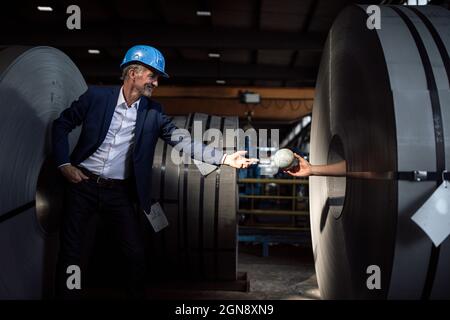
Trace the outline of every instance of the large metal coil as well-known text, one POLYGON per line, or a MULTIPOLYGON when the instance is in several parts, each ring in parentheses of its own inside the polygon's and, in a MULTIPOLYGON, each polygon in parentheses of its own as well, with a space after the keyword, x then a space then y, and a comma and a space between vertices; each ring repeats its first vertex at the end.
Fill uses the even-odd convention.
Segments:
MULTIPOLYGON (((0 147, 1 152, 0 163, 0 299, 38 299, 52 294, 54 271, 57 247, 57 238, 58 218, 61 208, 62 190, 56 170, 49 157, 51 124, 56 117, 88 88, 78 69, 66 55, 57 49, 46 47, 34 48, 9 48, 0 52, 0 147)), ((69 138, 73 147, 79 132, 75 130, 69 138)))
MULTIPOLYGON (((401 6, 380 6, 381 29, 368 29, 367 24, 369 14, 364 6, 349 6, 335 20, 328 37, 320 66, 313 112, 311 139, 311 163, 326 164, 345 159, 348 172, 396 172, 418 170, 438 172, 450 167, 450 92, 449 88, 450 70, 450 12, 440 7, 428 6, 413 7, 401 6)), ((425 233, 410 218, 442 181, 416 182, 392 179, 359 179, 358 178, 310 177, 310 183, 312 240, 318 281, 322 297, 328 299, 431 299, 450 298, 450 238, 446 239, 439 247, 435 247, 425 233), (380 269, 381 289, 370 289, 367 282, 375 264, 380 269)))
MULTIPOLYGON (((153 168, 153 190, 152 198, 160 203, 169 221, 169 227, 153 235, 151 255, 153 263, 160 263, 171 278, 180 278, 236 280, 237 272, 237 224, 236 220, 237 200, 237 191, 236 170, 227 166, 221 166, 207 175, 202 175, 195 162, 178 164, 172 157, 174 151, 172 147, 160 139, 156 147, 153 168)), ((223 134, 223 138, 218 140, 218 148, 230 154, 236 150, 234 134, 238 126, 238 117, 221 117, 195 113, 185 117, 175 117, 174 122, 178 127, 187 129, 192 135, 194 122, 201 126, 203 134, 209 129, 219 129, 223 134)), ((210 143, 210 138, 205 136, 205 143, 210 143)))

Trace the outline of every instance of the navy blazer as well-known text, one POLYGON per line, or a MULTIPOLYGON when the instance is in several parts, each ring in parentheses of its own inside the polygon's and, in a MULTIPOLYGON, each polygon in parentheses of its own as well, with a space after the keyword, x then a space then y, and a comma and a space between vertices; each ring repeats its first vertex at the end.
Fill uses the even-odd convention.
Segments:
MULTIPOLYGON (((78 165, 93 154, 104 140, 110 125, 120 92, 120 87, 100 87, 90 86, 87 91, 83 94, 66 109, 61 114, 53 123, 52 132, 52 142, 53 154, 57 166, 66 163, 78 165), (77 144, 69 157, 69 147, 68 134, 78 125, 83 125, 77 144)), ((137 113, 134 150, 131 157, 130 162, 134 176, 139 201, 142 208, 148 212, 151 206, 152 166, 155 147, 159 137, 173 146, 178 143, 171 140, 171 134, 177 128, 172 122, 170 118, 165 114, 161 105, 153 100, 145 97, 141 97, 137 113)), ((195 147, 190 148, 191 156, 199 160, 213 164, 220 164, 223 155, 222 151, 215 149, 209 151, 212 158, 202 160, 202 155, 194 153, 195 147)), ((210 148, 203 145, 203 148, 210 148)))

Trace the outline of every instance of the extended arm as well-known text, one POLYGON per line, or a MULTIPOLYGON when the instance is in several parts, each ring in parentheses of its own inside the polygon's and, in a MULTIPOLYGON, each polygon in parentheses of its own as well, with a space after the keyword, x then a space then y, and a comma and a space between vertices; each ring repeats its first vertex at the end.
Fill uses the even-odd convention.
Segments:
POLYGON ((184 129, 179 129, 176 127, 168 116, 161 112, 161 138, 178 150, 186 152, 193 158, 200 161, 216 165, 224 164, 236 168, 246 168, 252 164, 257 162, 259 160, 252 158, 249 159, 244 157, 246 151, 238 151, 229 155, 224 154, 221 150, 212 147, 192 139, 188 131, 184 129))
POLYGON ((321 176, 346 176, 346 161, 344 160, 333 164, 325 165, 312 165, 306 160, 297 154, 294 153, 294 155, 299 161, 299 165, 289 170, 285 171, 289 174, 296 177, 321 176))

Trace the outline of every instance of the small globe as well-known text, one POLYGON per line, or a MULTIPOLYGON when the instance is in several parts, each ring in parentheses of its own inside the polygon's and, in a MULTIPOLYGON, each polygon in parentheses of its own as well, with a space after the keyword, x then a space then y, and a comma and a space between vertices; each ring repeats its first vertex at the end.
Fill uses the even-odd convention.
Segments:
POLYGON ((285 148, 277 151, 273 157, 274 164, 280 168, 283 169, 289 168, 293 164, 294 160, 295 159, 294 154, 291 150, 285 148))

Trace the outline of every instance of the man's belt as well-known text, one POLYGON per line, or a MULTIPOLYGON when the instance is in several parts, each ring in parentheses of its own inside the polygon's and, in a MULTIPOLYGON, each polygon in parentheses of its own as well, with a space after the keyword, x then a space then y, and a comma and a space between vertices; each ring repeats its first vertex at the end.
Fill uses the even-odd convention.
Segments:
POLYGON ((125 186, 129 181, 129 179, 114 179, 102 177, 99 175, 93 173, 85 168, 78 166, 79 169, 92 181, 99 185, 107 187, 121 186, 125 186))

